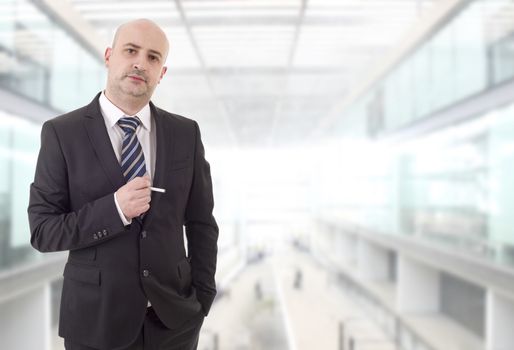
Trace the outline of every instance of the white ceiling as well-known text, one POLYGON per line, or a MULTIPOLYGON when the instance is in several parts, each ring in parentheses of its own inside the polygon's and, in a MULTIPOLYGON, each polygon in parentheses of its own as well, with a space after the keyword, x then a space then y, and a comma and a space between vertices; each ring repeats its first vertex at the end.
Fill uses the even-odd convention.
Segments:
POLYGON ((97 0, 69 0, 75 8, 109 43, 117 26, 124 21, 144 17, 154 20, 165 29, 171 44, 167 76, 156 91, 155 102, 163 108, 199 120, 206 143, 220 147, 275 147, 309 142, 311 132, 326 113, 349 92, 362 75, 394 48, 418 20, 428 12, 437 0, 177 0, 173 1, 97 0))

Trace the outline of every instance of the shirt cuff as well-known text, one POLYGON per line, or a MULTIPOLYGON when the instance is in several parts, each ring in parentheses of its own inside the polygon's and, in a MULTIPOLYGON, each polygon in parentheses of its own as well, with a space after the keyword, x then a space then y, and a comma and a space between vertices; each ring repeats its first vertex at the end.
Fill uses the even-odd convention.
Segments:
POLYGON ((114 201, 119 215, 122 221, 125 226, 130 225, 132 221, 132 219, 130 219, 128 220, 123 213, 121 209, 117 200, 116 191, 114 194, 114 201))

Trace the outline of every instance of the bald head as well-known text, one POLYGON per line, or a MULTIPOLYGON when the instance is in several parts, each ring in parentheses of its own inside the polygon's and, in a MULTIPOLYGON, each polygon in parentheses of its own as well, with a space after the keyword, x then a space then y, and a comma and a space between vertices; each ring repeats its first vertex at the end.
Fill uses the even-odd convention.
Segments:
POLYGON ((153 91, 160 82, 167 70, 165 63, 169 49, 169 43, 163 30, 153 22, 147 19, 139 19, 122 24, 116 31, 112 45, 105 50, 105 63, 108 70, 107 84, 105 92, 108 98, 128 115, 132 115, 137 112, 150 101, 153 91))
POLYGON ((136 31, 143 31, 150 34, 155 41, 159 41, 163 43, 165 50, 161 53, 165 62, 169 49, 169 43, 166 35, 164 31, 154 22, 148 19, 140 18, 142 19, 138 19, 123 23, 117 29, 114 36, 112 44, 112 49, 116 46, 119 38, 128 32, 129 33, 136 31))

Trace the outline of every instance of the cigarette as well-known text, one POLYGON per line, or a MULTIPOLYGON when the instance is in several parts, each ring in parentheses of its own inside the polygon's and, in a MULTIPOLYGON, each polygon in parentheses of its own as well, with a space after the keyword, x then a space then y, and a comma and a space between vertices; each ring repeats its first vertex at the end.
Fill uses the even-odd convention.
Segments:
POLYGON ((154 187, 150 187, 150 190, 153 191, 159 192, 161 193, 165 193, 166 191, 165 189, 154 187))

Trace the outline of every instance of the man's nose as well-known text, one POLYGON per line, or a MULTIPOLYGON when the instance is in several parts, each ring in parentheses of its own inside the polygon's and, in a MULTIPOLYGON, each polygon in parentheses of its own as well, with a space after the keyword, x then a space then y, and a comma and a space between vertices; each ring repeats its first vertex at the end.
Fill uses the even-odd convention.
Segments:
POLYGON ((141 62, 134 62, 133 64, 133 68, 137 70, 145 70, 145 65, 141 62))

